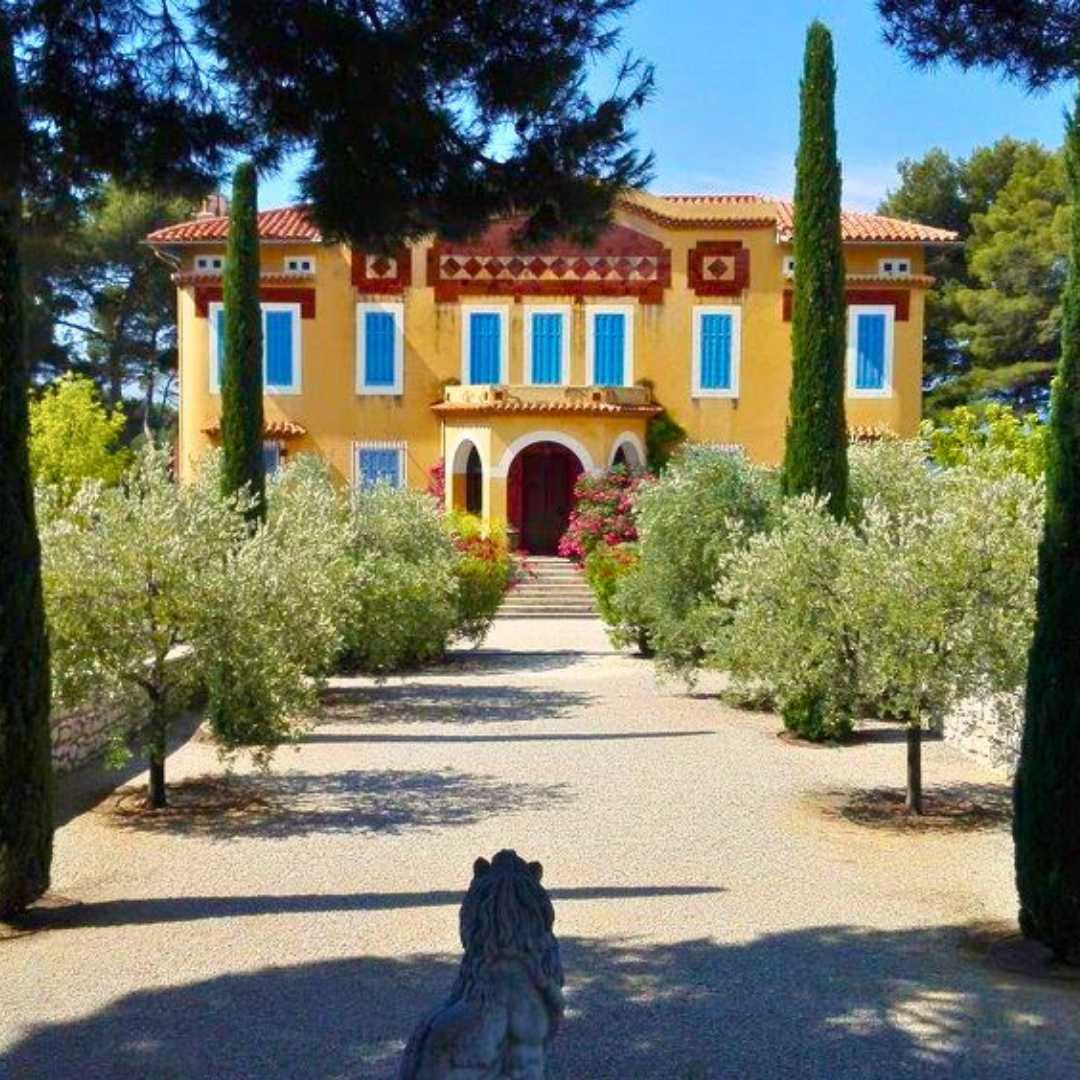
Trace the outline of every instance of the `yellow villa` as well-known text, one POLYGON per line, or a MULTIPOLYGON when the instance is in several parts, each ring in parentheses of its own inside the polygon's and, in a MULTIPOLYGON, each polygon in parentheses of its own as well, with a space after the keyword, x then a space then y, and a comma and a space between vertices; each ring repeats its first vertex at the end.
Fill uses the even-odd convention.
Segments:
MULTIPOLYGON (((511 525, 527 550, 551 553, 566 524, 575 477, 620 462, 644 464, 647 424, 663 407, 697 442, 742 448, 753 459, 776 464, 782 455, 791 365, 792 208, 789 202, 751 195, 660 196, 634 192, 619 200, 611 226, 587 250, 563 241, 524 251, 514 244, 515 222, 497 222, 473 242, 423 241, 389 256, 325 244, 301 207, 260 212, 267 466, 300 452, 317 451, 347 483, 428 486, 430 471, 445 462, 447 503, 511 525)), ((843 214, 848 303, 847 418, 852 430, 914 435, 920 419, 924 299, 932 280, 924 273, 926 247, 956 241, 951 232, 865 213, 843 214)), ((222 272, 227 221, 220 204, 186 222, 154 232, 147 241, 176 267, 180 367, 179 466, 183 476, 219 433, 222 272)))

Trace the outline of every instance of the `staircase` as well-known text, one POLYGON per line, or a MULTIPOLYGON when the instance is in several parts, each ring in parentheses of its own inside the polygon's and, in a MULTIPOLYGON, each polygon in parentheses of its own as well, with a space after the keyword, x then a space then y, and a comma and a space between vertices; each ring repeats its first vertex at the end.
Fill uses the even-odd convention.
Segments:
POLYGON ((596 618, 596 613, 591 592, 581 571, 567 559, 545 556, 529 556, 527 564, 532 573, 509 591, 498 612, 500 618, 528 619, 565 618, 596 618))

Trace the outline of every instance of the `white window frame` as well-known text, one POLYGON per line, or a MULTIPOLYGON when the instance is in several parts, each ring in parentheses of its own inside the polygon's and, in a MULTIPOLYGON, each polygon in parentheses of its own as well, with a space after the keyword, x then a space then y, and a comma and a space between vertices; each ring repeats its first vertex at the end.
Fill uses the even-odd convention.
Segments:
POLYGON ((530 304, 523 306, 523 384, 528 386, 537 385, 568 385, 570 366, 570 346, 572 334, 572 307, 568 305, 530 304), (532 316, 543 314, 562 316, 562 327, 560 361, 560 376, 557 384, 537 384, 533 382, 532 359, 532 316))
POLYGON ((888 277, 903 277, 910 276, 911 272, 911 262, 910 258, 904 257, 887 257, 879 260, 879 276, 888 277), (886 263, 893 263, 893 269, 886 271, 886 263), (896 264, 903 264, 903 269, 898 269, 896 264))
POLYGON ((784 255, 782 262, 782 272, 784 277, 788 279, 793 279, 795 272, 795 259, 794 255, 784 255))
POLYGON ((734 304, 705 304, 692 307, 692 388, 691 397, 696 398, 738 398, 741 366, 741 307, 734 304), (732 319, 731 338, 731 388, 703 388, 701 384, 701 329, 702 317, 706 314, 730 315, 732 319))
POLYGON ((208 255, 204 254, 195 256, 195 270, 200 273, 219 273, 223 272, 224 264, 224 256, 218 255, 208 255))
MULTIPOLYGON (((260 304, 261 323, 263 346, 263 385, 264 395, 277 396, 295 395, 302 393, 301 304, 295 303, 266 302, 260 304), (266 332, 265 317, 268 311, 288 311, 293 313, 293 383, 287 387, 270 387, 267 381, 266 332)), ((216 360, 218 349, 217 331, 218 315, 224 308, 222 301, 208 304, 208 343, 209 390, 211 394, 220 394, 220 385, 216 377, 216 360)))
POLYGON ((501 304, 462 304, 460 308, 461 320, 461 385, 473 385, 470 378, 471 318, 472 314, 493 314, 499 316, 500 334, 499 378, 495 385, 507 384, 508 380, 509 356, 509 305, 501 304))
POLYGON ((622 314, 626 317, 625 326, 623 368, 623 387, 634 386, 634 319, 636 305, 625 304, 599 304, 586 306, 586 365, 587 385, 595 387, 595 319, 597 315, 608 314, 622 314))
POLYGON ((352 442, 351 459, 352 484, 353 490, 360 491, 360 483, 359 454, 364 450, 395 450, 399 452, 399 464, 398 491, 407 487, 407 440, 355 440, 352 442))
POLYGON ((404 304, 400 301, 370 301, 356 303, 356 357, 355 385, 357 395, 380 396, 400 396, 403 392, 404 334, 404 304), (392 386, 371 386, 366 383, 366 314, 372 312, 392 315, 394 323, 394 380, 392 386))
POLYGON ((893 394, 894 353, 895 341, 895 307, 891 305, 851 305, 848 309, 847 344, 847 396, 853 398, 891 398, 893 394), (884 386, 880 389, 856 388, 858 333, 858 319, 859 315, 885 315, 885 325, 884 386))
POLYGON ((284 270, 286 273, 310 275, 315 273, 316 267, 316 261, 314 256, 304 255, 287 255, 284 259, 284 270), (310 264, 308 270, 298 266, 291 265, 292 263, 306 262, 310 264))

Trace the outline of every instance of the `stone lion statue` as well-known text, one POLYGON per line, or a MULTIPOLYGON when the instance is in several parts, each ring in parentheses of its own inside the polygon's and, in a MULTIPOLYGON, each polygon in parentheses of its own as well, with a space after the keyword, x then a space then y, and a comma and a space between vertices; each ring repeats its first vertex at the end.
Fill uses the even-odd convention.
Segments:
POLYGON ((527 863, 511 850, 502 850, 492 860, 476 859, 472 881, 460 911, 460 937, 465 952, 454 987, 446 1001, 424 1017, 407 1043, 398 1080, 543 1080, 548 1049, 564 1010, 563 977, 558 943, 553 933, 554 908, 541 882, 543 868, 539 862, 527 863))

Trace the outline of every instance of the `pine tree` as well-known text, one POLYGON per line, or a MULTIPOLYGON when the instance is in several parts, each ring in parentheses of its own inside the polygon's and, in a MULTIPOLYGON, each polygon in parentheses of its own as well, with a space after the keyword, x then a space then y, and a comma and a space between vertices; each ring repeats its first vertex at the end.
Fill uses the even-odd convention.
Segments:
POLYGON ((239 165, 234 174, 224 277, 224 352, 221 379, 221 431, 223 451, 222 486, 227 495, 246 487, 256 500, 252 517, 263 518, 265 511, 265 481, 263 451, 263 388, 261 312, 259 299, 260 271, 257 217, 257 178, 254 164, 247 162, 239 165))
POLYGON ((845 273, 841 232, 841 172, 837 155, 834 105, 836 78, 831 36, 825 25, 815 21, 808 30, 801 93, 801 114, 794 203, 794 249, 795 265, 792 331, 792 378, 782 484, 785 494, 815 493, 826 499, 833 516, 841 519, 846 512, 848 479, 846 423, 844 409, 844 371, 846 342, 845 273))
POLYGON ((52 849, 52 778, 49 716, 50 676, 41 582, 41 564, 28 451, 28 368, 24 345, 24 320, 20 244, 23 132, 10 23, 0 15, 0 523, 0 808, 0 919, 15 915, 44 893, 49 884, 52 849))
POLYGON ((1080 211, 1080 119, 1080 97, 1067 124, 1066 147, 1069 189, 1073 206, 1069 275, 1064 293, 1060 362, 1054 385, 1048 447, 1046 516, 1040 549, 1036 628, 1029 658, 1023 737, 1015 787, 1014 843, 1021 928, 1025 935, 1049 946, 1058 960, 1080 960, 1080 668, 1076 663, 1080 646, 1080 211))

